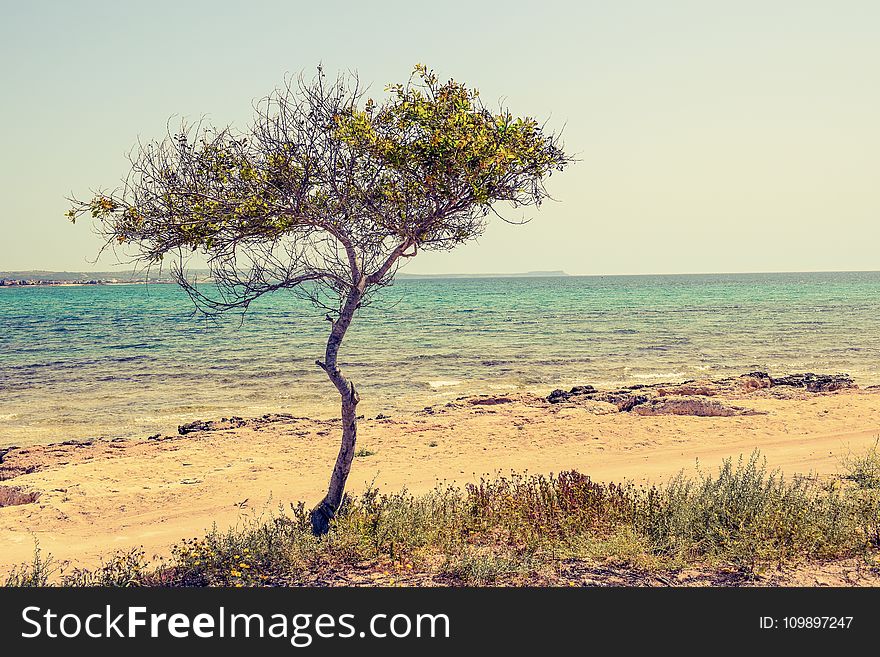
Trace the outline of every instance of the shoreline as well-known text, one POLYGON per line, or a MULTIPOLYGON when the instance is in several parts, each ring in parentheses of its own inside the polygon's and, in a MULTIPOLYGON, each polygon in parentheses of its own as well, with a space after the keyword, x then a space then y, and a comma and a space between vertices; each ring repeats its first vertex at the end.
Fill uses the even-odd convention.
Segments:
POLYGON ((154 285, 158 284, 167 285, 176 284, 172 281, 100 281, 92 282, 88 281, 78 282, 51 282, 31 281, 24 283, 0 283, 0 289, 42 288, 43 287, 102 287, 117 286, 154 285))
MULTIPOLYGON (((873 443, 880 434, 880 389, 851 387, 844 379, 794 379, 776 386, 754 373, 717 382, 689 382, 600 390, 584 386, 543 396, 522 393, 479 395, 398 415, 363 418, 358 445, 365 453, 354 461, 348 490, 356 495, 373 481, 383 491, 425 492, 441 482, 462 484, 501 472, 547 473, 575 469, 599 481, 658 482, 696 465, 711 471, 725 458, 746 455, 759 448, 770 466, 791 475, 813 473, 827 478, 839 471, 840 459, 873 443), (818 386, 814 391, 791 383, 818 386)), ((338 421, 271 413, 260 418, 199 421, 182 426, 177 434, 155 435, 149 438, 72 441, 3 450, 0 459, 0 487, 15 488, 23 494, 40 494, 33 502, 0 507, 0 570, 28 560, 38 539, 43 551, 78 564, 96 564, 103 554, 142 545, 149 555, 167 555, 169 547, 180 539, 202 534, 216 522, 221 529, 294 501, 316 501, 323 492, 338 445, 338 421)))

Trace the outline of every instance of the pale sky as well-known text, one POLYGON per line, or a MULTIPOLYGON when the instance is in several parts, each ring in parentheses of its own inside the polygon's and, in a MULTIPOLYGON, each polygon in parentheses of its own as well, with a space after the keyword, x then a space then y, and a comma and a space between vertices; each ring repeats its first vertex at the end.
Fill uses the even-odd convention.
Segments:
POLYGON ((74 226, 64 220, 65 195, 114 186, 126 170, 125 155, 137 139, 162 137, 169 116, 207 117, 216 124, 247 124, 253 100, 265 95, 285 76, 323 63, 327 72, 355 68, 379 97, 386 82, 404 81, 416 61, 480 89, 484 100, 504 99, 513 112, 549 119, 581 161, 549 182, 557 202, 519 216, 533 218, 525 227, 495 223, 478 242, 445 254, 421 254, 405 270, 412 273, 495 272, 559 269, 575 274, 846 270, 880 270, 880 3, 876 0, 592 1, 419 2, 270 1, 30 2, 3 0, 0 33, 3 145, 0 157, 0 269, 90 270, 111 268, 112 258, 92 263, 100 243, 85 225, 74 226))

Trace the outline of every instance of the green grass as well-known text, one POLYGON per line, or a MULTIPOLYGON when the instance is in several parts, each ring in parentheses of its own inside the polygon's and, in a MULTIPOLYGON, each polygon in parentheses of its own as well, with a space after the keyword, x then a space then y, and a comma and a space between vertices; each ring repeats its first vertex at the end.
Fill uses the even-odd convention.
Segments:
POLYGON ((767 564, 875 555, 880 545, 880 489, 866 485, 860 460, 842 477, 824 481, 814 478, 787 479, 769 470, 757 452, 746 458, 726 461, 716 473, 681 474, 663 485, 600 484, 573 470, 552 476, 520 475, 501 476, 463 487, 441 486, 421 496, 404 491, 384 495, 373 488, 358 497, 346 499, 326 538, 312 537, 307 509, 302 503, 248 519, 232 530, 220 531, 216 527, 204 537, 178 542, 167 561, 148 567, 142 551, 122 552, 96 569, 59 574, 39 558, 18 568, 7 583, 19 586, 44 584, 55 576, 55 583, 77 586, 102 585, 230 586, 316 584, 340 574, 355 574, 388 569, 451 583, 482 585, 525 582, 543 573, 552 573, 574 560, 609 562, 642 570, 732 566, 745 572, 767 564))

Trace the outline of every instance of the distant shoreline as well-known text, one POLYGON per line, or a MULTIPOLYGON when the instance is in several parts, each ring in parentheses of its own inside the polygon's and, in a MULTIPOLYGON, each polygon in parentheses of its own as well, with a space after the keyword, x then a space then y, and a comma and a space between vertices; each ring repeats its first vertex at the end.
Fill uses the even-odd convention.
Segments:
POLYGON ((50 287, 76 287, 99 286, 116 286, 137 285, 146 283, 151 284, 173 284, 173 281, 111 281, 97 280, 77 282, 67 281, 59 281, 21 280, 16 281, 0 280, 0 289, 7 288, 50 287))

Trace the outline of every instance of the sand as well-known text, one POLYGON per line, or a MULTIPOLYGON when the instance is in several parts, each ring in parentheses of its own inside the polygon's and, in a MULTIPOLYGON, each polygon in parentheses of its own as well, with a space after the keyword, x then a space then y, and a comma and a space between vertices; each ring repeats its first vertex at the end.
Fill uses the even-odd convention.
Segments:
MULTIPOLYGON (((509 470, 548 473, 574 468, 602 481, 658 481, 695 466, 712 470, 724 459, 762 450, 770 466, 789 474, 810 472, 829 477, 840 470, 840 459, 873 443, 880 435, 880 390, 843 390, 826 394, 777 388, 712 399, 759 412, 728 417, 644 416, 629 412, 611 412, 608 404, 581 401, 553 404, 530 394, 468 399, 404 415, 380 419, 366 418, 360 423, 359 447, 375 453, 355 458, 348 489, 356 494, 371 482, 386 490, 426 491, 440 481, 463 483, 509 470)), ((169 546, 182 538, 201 535, 215 523, 221 528, 236 524, 245 515, 259 514, 298 499, 313 503, 322 497, 338 446, 338 421, 278 416, 254 421, 226 423, 229 428, 141 440, 122 439, 21 448, 7 452, 2 464, 3 485, 41 494, 35 502, 0 508, 0 572, 31 557, 36 538, 44 552, 77 565, 93 565, 113 551, 142 545, 149 556, 169 554, 169 546)))

